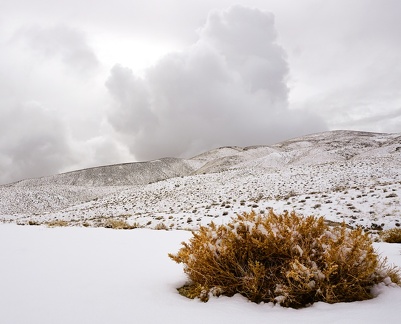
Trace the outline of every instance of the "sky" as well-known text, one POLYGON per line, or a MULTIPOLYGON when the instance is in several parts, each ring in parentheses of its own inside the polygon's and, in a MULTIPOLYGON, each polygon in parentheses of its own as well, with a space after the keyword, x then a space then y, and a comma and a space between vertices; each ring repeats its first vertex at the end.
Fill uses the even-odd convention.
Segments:
POLYGON ((187 158, 211 149, 228 145, 268 145, 290 138, 323 131, 340 129, 392 133, 401 133, 401 63, 400 21, 401 2, 397 0, 212 0, 67 0, 0 0, 0 184, 100 165, 156 159, 169 156, 187 158))

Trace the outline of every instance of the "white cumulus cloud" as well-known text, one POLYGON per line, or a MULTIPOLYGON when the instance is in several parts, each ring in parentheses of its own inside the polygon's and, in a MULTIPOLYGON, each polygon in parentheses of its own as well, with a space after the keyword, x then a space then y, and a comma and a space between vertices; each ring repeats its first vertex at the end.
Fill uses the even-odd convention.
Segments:
POLYGON ((167 156, 190 156, 205 150, 224 145, 245 145, 268 144, 294 136, 325 130, 325 123, 315 115, 301 110, 291 111, 288 107, 288 91, 286 80, 289 69, 284 51, 277 42, 273 15, 267 12, 240 6, 234 6, 225 11, 214 11, 210 13, 205 24, 199 31, 199 40, 185 51, 168 54, 146 71, 143 76, 137 76, 129 68, 118 65, 114 66, 106 83, 107 88, 116 101, 108 115, 109 121, 135 156, 142 161, 167 156))

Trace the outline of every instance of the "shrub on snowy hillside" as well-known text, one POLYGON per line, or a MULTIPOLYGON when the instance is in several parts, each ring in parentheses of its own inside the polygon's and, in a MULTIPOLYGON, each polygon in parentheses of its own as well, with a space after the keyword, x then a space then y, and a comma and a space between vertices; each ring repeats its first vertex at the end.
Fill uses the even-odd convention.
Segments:
POLYGON ((391 243, 401 243, 401 228, 391 228, 393 229, 386 230, 381 233, 381 237, 384 242, 391 243))
POLYGON ((269 302, 278 303, 283 306, 298 308, 320 301, 331 303, 370 299, 372 285, 382 282, 399 282, 400 278, 398 269, 388 267, 375 253, 370 238, 360 229, 350 230, 343 226, 331 228, 325 224, 322 217, 318 218, 311 216, 304 218, 295 214, 286 212, 280 215, 271 212, 267 215, 258 215, 254 212, 238 215, 228 224, 218 226, 212 223, 209 227, 201 227, 199 231, 194 233, 188 244, 183 241, 183 247, 175 254, 168 254, 175 262, 184 264, 184 270, 190 279, 189 283, 179 289, 180 293, 190 298, 199 298, 204 301, 208 300, 210 294, 231 296, 238 293, 255 302, 269 302))

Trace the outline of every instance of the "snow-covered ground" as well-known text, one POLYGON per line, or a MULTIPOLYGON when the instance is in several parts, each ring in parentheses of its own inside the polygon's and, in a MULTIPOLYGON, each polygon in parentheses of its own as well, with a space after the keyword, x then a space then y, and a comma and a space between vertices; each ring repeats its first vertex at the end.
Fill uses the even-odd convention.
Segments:
MULTIPOLYGON (((345 131, 335 131, 297 138, 270 146, 241 147, 226 147, 206 152, 190 159, 166 158, 149 162, 125 164, 88 169, 0 186, 0 324, 93 323, 231 323, 361 323, 400 323, 401 287, 375 286, 377 297, 369 301, 329 305, 321 302, 302 310, 287 309, 269 304, 253 304, 240 296, 213 298, 206 304, 180 296, 176 291, 186 280, 182 267, 169 259, 167 254, 177 252, 181 241, 187 240, 191 233, 180 229, 195 229, 212 221, 218 224, 225 222, 234 214, 252 210, 263 213, 272 208, 277 211, 295 210, 298 214, 323 216, 329 221, 339 222, 344 221, 351 226, 361 226, 372 232, 401 226, 401 134, 379 134, 345 131), (124 231, 103 228, 117 218, 138 229, 124 231), (45 225, 67 226, 48 229, 45 225), (172 230, 158 232, 155 228, 172 230)), ((401 244, 374 243, 378 253, 401 267, 401 244)))
POLYGON ((219 223, 224 222, 232 215, 253 209, 262 213, 271 208, 279 212, 283 210, 294 210, 300 214, 322 216, 331 221, 344 221, 351 226, 360 226, 373 231, 401 226, 401 134, 380 134, 346 131, 334 131, 297 138, 270 146, 238 147, 225 147, 209 151, 189 159, 177 159, 167 158, 159 160, 94 168, 36 179, 29 179, 0 187, 0 222, 11 222, 21 224, 44 224, 61 220, 71 226, 103 227, 112 218, 122 220, 137 227, 155 228, 162 227, 174 229, 195 229, 212 221, 219 223))
MULTIPOLYGON (((168 324, 191 323, 227 323, 236 324, 253 323, 303 323, 307 324, 350 323, 400 323, 401 288, 381 286, 375 288, 377 296, 371 300, 360 302, 332 304, 317 303, 308 308, 296 310, 268 304, 253 304, 240 296, 212 298, 206 303, 181 297, 176 291, 186 280, 182 267, 169 259, 166 253, 178 251, 181 241, 185 241, 192 235, 187 231, 160 231, 141 229, 127 231, 98 228, 69 227, 49 228, 42 226, 18 226, 14 224, 0 224, 0 323, 9 324, 84 324, 161 323, 168 324)), ((396 265, 401 266, 401 244, 374 243, 377 251, 396 265)))

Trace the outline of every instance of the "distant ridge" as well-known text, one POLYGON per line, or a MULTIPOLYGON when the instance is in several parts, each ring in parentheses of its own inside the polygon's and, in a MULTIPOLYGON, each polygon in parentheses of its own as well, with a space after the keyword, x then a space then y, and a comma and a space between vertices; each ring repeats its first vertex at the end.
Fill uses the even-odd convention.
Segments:
POLYGON ((116 186, 141 185, 163 180, 174 177, 181 176, 185 176, 190 174, 195 170, 185 160, 177 158, 161 158, 163 159, 145 162, 136 162, 110 165, 94 167, 59 174, 45 177, 23 180, 17 182, 12 185, 19 186, 37 186, 51 184, 81 186, 116 186))
POLYGON ((243 147, 233 146, 225 146, 202 153, 189 159, 171 158, 166 157, 151 161, 126 163, 86 168, 50 176, 23 180, 2 186, 39 186, 51 184, 60 185, 89 186, 116 186, 143 185, 171 178, 195 174, 221 172, 236 167, 245 168, 248 161, 253 166, 255 161, 259 166, 272 167, 277 167, 288 164, 311 163, 324 163, 346 159, 355 158, 359 155, 364 156, 370 152, 374 152, 379 158, 395 154, 401 150, 401 133, 391 134, 343 130, 336 130, 312 134, 287 140, 271 145, 263 145, 243 147))

